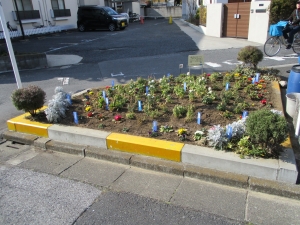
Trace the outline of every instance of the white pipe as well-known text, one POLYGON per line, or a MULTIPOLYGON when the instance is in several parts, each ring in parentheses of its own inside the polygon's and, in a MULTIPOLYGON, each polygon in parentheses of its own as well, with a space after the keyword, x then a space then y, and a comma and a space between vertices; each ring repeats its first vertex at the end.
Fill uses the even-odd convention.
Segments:
POLYGON ((18 89, 22 88, 22 85, 20 77, 19 72, 15 58, 14 52, 12 46, 10 37, 9 32, 6 25, 6 21, 3 10, 1 1, 0 3, 0 21, 2 26, 4 37, 5 38, 8 50, 12 65, 13 69, 17 84, 18 89))
MULTIPOLYGON (((296 122, 295 132, 295 136, 297 136, 297 138, 299 134, 300 122, 300 111, 298 111, 297 124, 296 122)), ((298 108, 300 105, 300 104, 298 104, 298 108)), ((298 100, 299 102, 299 99, 298 100)))

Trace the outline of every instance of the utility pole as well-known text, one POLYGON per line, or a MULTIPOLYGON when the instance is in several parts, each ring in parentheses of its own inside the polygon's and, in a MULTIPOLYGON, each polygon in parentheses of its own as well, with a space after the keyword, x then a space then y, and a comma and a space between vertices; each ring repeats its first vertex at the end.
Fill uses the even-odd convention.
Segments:
POLYGON ((23 28, 21 19, 19 13, 18 7, 16 1, 17 0, 14 0, 14 1, 16 8, 17 16, 19 24, 21 29, 23 41, 25 38, 25 36, 23 28))
POLYGON ((17 84, 18 89, 22 88, 22 85, 20 77, 19 72, 15 58, 14 52, 12 46, 10 37, 9 32, 6 25, 6 21, 3 10, 2 4, 0 1, 0 21, 2 26, 4 37, 5 38, 11 61, 14 73, 17 84))

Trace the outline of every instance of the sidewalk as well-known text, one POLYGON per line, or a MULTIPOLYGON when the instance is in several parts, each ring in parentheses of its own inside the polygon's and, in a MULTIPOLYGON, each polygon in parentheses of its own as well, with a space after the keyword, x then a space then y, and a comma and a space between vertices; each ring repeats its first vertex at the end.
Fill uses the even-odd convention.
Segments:
MULTIPOLYGON (((178 173, 180 166, 186 167, 188 165, 177 164, 167 168, 164 160, 144 156, 134 155, 119 152, 107 153, 99 159, 93 158, 91 152, 84 156, 76 154, 70 154, 49 150, 45 151, 41 148, 25 145, 20 148, 17 143, 8 141, 0 145, 1 154, 0 158, 2 174, 7 173, 9 167, 13 167, 15 176, 20 184, 29 182, 28 177, 29 176, 31 181, 38 182, 35 188, 35 195, 40 195, 43 190, 38 183, 39 176, 34 175, 23 176, 18 175, 26 172, 22 169, 53 175, 92 185, 101 191, 110 192, 131 193, 161 201, 169 204, 212 213, 241 221, 249 221, 255 224, 270 224, 274 225, 297 224, 300 218, 300 201, 259 192, 264 187, 268 188, 268 184, 262 184, 259 179, 250 179, 251 186, 245 187, 236 187, 210 182, 214 179, 200 180, 187 173, 183 174, 178 173)), ((4 212, 10 211, 15 203, 12 201, 15 191, 6 193, 5 207, 4 212)), ((101 193, 93 189, 89 189, 90 200, 85 199, 91 203, 91 197, 95 197, 101 193)), ((27 201, 19 201, 17 209, 29 206, 27 201)), ((85 195, 88 187, 82 187, 84 192, 73 190, 80 196, 85 195)), ((283 185, 281 191, 287 191, 293 186, 283 185)), ((282 184, 270 183, 274 190, 282 184)), ((220 181, 224 174, 218 173, 220 181)), ((75 215, 68 214, 71 220, 75 215)), ((11 220, 18 222, 16 217, 11 220)), ((42 213, 38 218, 44 218, 42 213)), ((45 218, 49 216, 46 211, 45 218)), ((60 202, 64 199, 61 195, 60 202)), ((11 190, 16 189, 12 185, 11 190)), ((26 215, 30 217, 32 212, 26 215)))

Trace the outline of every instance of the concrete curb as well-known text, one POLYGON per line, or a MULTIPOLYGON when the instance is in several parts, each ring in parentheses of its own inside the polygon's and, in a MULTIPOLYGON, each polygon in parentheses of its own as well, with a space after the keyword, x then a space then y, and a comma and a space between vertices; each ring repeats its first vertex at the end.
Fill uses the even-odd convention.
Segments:
POLYGON ((185 177, 197 179, 229 186, 245 189, 251 191, 260 192, 283 197, 300 200, 300 186, 297 185, 268 180, 249 176, 212 169, 192 165, 180 162, 175 162, 148 156, 139 155, 123 152, 113 151, 106 149, 81 145, 76 145, 64 142, 56 141, 41 137, 29 134, 24 134, 12 131, 8 131, 4 133, 4 137, 9 140, 17 141, 21 143, 25 143, 37 146, 47 151, 54 151, 67 153, 92 158, 128 165, 141 168, 175 175, 185 177))

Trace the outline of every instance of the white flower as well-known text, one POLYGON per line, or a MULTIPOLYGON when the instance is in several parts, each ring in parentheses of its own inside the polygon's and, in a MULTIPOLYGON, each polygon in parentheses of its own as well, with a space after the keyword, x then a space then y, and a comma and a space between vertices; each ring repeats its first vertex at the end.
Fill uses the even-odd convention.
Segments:
POLYGON ((208 87, 208 91, 211 92, 212 90, 212 88, 210 87, 208 87))
POLYGON ((187 75, 190 75, 190 72, 187 72, 187 75))
POLYGON ((202 131, 197 130, 194 134, 197 135, 197 134, 202 135, 205 133, 202 131))

